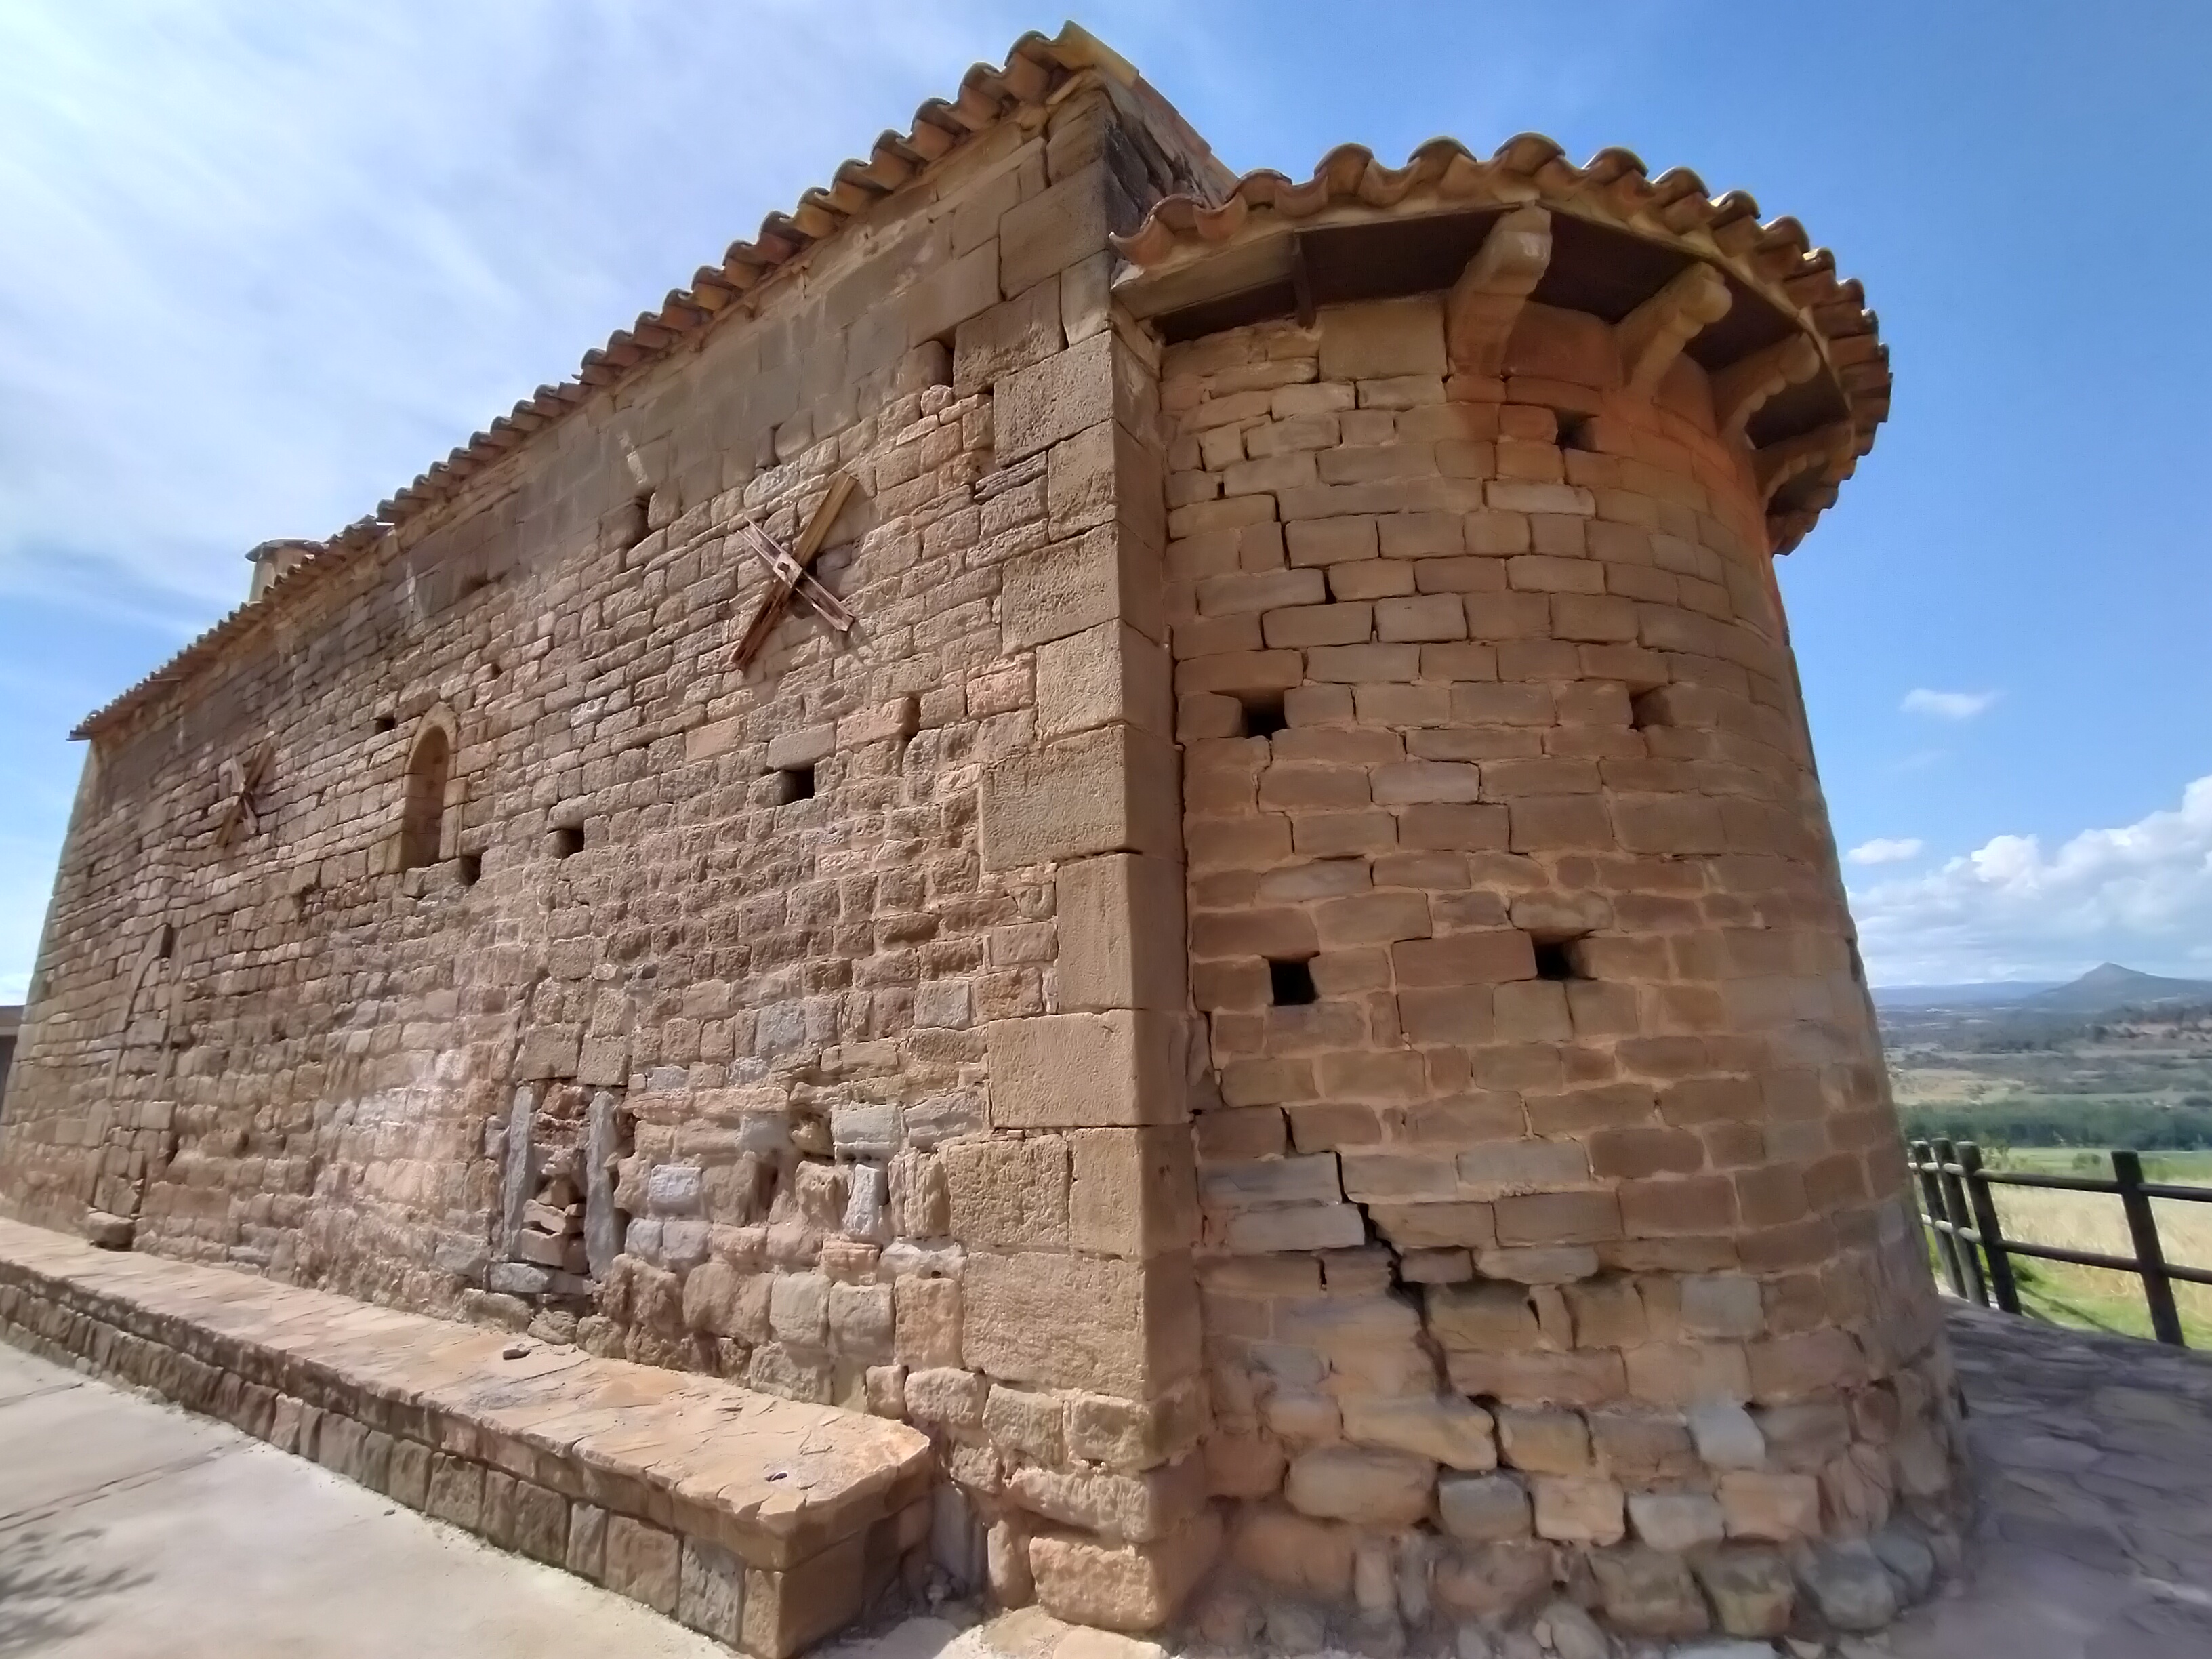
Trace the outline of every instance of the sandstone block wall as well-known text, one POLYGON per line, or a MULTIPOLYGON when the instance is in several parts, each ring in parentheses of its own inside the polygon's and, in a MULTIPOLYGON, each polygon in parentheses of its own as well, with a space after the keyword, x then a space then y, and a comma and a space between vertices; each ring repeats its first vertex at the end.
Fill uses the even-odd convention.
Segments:
POLYGON ((1205 1419, 1192 1249, 1198 1212, 1187 1118, 1180 811, 1160 562, 1164 533, 1152 343, 1109 315, 1107 238, 1196 163, 1117 83, 1092 76, 982 131, 684 352, 603 394, 310 592, 270 589, 269 620, 187 689, 98 736, 70 834, 0 1150, 0 1201, 11 1214, 154 1251, 249 1268, 915 1422, 939 1443, 935 1559, 952 1577, 1104 1623, 1157 1624, 1212 1554, 1196 1443, 1205 1419), (793 543, 838 471, 857 485, 815 568, 857 617, 842 638, 798 605, 749 671, 732 654, 767 586, 743 526, 793 543))
POLYGON ((1497 377, 1453 369, 1440 295, 1344 306, 1171 347, 1161 382, 1170 437, 1168 578, 1185 777, 1192 999, 1206 1023, 1210 1067, 1194 1116, 1205 1235, 1200 1272, 1216 1430, 1206 1446, 1210 1490, 1231 1503, 1234 1562, 1267 1592, 1353 1606, 1379 1630, 1430 1614, 1504 1620, 1574 1583, 1615 1628, 1648 1635, 1778 1632, 1792 1615, 1791 1547, 1871 1534, 1948 1484, 1946 1387, 1887 1085, 1808 745, 1748 454, 1718 441, 1703 370, 1679 359, 1653 398, 1626 388, 1611 327, 1592 316, 1529 305, 1497 377))
POLYGON ((951 1578, 1089 1624, 1155 1628, 1209 1575, 1205 1632, 1304 1650, 1319 1615, 1378 1653, 1431 1621, 1603 1620, 1638 1637, 1881 1623, 1944 1523, 1955 1438, 1933 1303, 1771 570, 1869 438, 1888 384, 1869 318, 1800 239, 1681 189, 1516 139, 1488 164, 1435 145, 1396 174, 1340 151, 1312 185, 1237 198, 1181 121, 1097 43, 972 74, 960 99, 765 236, 817 239, 766 276, 694 287, 683 334, 641 320, 453 485, 388 510, 378 540, 264 557, 246 623, 97 720, 0 1134, 0 1209, 21 1218, 913 1422, 936 1447, 931 1556, 951 1578), (790 544, 849 481, 814 569, 854 617, 841 633, 803 603, 739 661, 769 583, 747 526, 790 544), (1301 224, 1327 206, 1322 275, 1397 296, 1315 306, 1301 224), (1703 366, 1682 349, 1742 294, 1747 320, 1703 366))

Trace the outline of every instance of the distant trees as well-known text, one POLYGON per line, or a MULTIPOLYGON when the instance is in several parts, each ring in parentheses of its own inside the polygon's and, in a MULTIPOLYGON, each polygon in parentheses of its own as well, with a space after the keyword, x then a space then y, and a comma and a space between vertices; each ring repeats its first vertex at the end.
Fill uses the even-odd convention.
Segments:
POLYGON ((2037 1102, 1984 1106, 1917 1106, 1903 1109, 1900 1116, 1908 1139, 1945 1138, 1994 1146, 2134 1149, 2137 1151, 2188 1151, 2212 1149, 2212 1097, 2196 1095, 2171 1108, 2137 1102, 2037 1102))

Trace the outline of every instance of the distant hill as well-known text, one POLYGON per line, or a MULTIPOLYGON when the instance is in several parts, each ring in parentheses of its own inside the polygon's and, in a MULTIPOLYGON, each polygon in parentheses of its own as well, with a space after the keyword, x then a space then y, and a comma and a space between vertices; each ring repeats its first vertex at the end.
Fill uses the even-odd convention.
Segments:
POLYGON ((1984 1008, 2021 1005, 2033 996, 2058 988, 2052 981, 1999 981, 1948 986, 1873 987, 1871 994, 1878 1009, 1984 1008))
POLYGON ((2032 1013, 2092 1015, 2133 1006, 2212 1000, 2212 982, 2151 975, 2107 962, 2070 982, 1998 981, 1948 986, 1875 987, 1871 994, 1879 1011, 1902 1013, 1945 1010, 1990 1011, 2015 1009, 2032 1013))
POLYGON ((2026 999, 2022 1006, 2039 1011, 2094 1013, 2167 1002, 2212 1000, 2212 982, 2150 975, 2106 962, 2068 984, 2042 992, 2026 999))
POLYGON ((2037 1013, 2094 1014, 2169 1002, 2212 1000, 2212 982, 2156 976, 2107 963, 2065 984, 2045 981, 1997 981, 1946 986, 1876 987, 1871 994, 1878 1009, 1887 1012, 2017 1009, 2037 1013))

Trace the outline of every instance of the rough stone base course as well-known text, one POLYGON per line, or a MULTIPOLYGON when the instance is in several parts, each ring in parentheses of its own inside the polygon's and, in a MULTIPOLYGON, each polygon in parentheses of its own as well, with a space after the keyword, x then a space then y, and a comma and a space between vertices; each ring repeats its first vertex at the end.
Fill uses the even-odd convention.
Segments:
POLYGON ((486 1539, 604 1584, 762 1659, 781 1659, 855 1620, 927 1541, 933 1462, 926 1437, 897 1423, 758 1395, 727 1383, 553 1347, 223 1270, 102 1251, 47 1231, 0 1220, 0 1336, 28 1350, 151 1390, 486 1539))

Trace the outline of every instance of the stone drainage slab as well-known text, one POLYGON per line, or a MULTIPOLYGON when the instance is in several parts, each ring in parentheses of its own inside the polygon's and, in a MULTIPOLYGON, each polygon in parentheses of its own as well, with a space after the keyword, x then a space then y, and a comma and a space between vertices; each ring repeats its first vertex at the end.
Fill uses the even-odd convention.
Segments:
MULTIPOLYGON (((926 1437, 900 1424, 763 1395, 713 1379, 597 1358, 220 1269, 99 1250, 59 1235, 0 1220, 0 1334, 21 1346, 151 1390, 501 1546, 580 1574, 764 1659, 781 1659, 856 1619, 927 1535, 933 1461, 926 1437)), ((35 1394, 15 1408, 39 1410, 35 1394)))

